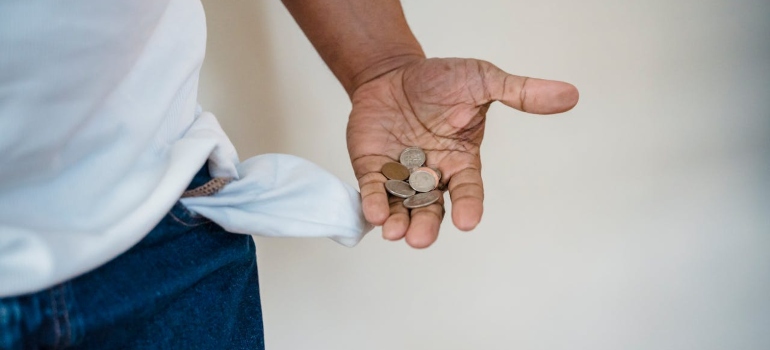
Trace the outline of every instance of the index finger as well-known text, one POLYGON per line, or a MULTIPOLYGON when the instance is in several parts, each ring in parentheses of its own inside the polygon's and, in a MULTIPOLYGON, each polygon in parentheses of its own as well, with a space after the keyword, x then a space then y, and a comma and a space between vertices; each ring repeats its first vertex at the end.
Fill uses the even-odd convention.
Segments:
POLYGON ((380 171, 383 164, 392 160, 386 156, 366 155, 353 161, 353 165, 358 179, 362 202, 362 207, 366 220, 373 225, 380 226, 384 224, 390 214, 390 210, 388 200, 388 196, 384 186, 387 179, 380 171))

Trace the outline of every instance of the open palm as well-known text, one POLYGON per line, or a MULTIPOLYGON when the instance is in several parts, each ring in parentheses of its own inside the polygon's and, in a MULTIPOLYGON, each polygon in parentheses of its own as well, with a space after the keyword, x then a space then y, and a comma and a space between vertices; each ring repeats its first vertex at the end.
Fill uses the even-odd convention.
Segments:
POLYGON ((509 106, 525 112, 544 114, 558 113, 571 109, 577 102, 578 92, 571 84, 509 75, 488 62, 471 59, 428 59, 414 62, 396 69, 360 86, 352 95, 353 107, 348 124, 347 137, 348 148, 354 170, 359 182, 366 219, 374 225, 383 225, 383 235, 386 239, 397 240, 405 237, 408 244, 417 248, 427 247, 435 241, 444 215, 443 200, 423 208, 409 210, 402 205, 400 199, 388 197, 384 187, 385 178, 380 172, 383 164, 397 159, 404 148, 412 146, 422 147, 427 156, 427 165, 437 167, 443 174, 440 187, 448 189, 452 203, 452 216, 455 226, 462 230, 472 230, 480 221, 483 209, 483 188, 479 150, 483 138, 487 111, 492 101, 500 101, 509 106))

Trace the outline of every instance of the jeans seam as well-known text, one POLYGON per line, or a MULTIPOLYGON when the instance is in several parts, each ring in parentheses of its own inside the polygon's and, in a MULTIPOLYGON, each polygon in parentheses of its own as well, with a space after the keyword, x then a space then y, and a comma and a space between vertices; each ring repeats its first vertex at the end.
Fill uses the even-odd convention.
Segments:
POLYGON ((66 297, 65 284, 61 284, 59 287, 59 297, 61 301, 63 308, 63 323, 66 327, 66 333, 63 334, 63 338, 64 342, 62 345, 64 348, 70 345, 72 341, 72 329, 69 316, 69 305, 67 304, 66 297))
POLYGON ((61 337, 61 331, 59 322, 58 317, 58 299, 55 295, 55 288, 49 288, 49 299, 51 303, 51 311, 52 313, 50 318, 53 323, 54 338, 51 346, 55 349, 59 347, 59 341, 61 337))

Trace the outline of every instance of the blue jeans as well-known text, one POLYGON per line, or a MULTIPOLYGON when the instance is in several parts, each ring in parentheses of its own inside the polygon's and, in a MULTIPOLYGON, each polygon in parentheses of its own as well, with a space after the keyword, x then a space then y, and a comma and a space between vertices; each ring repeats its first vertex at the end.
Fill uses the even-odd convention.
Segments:
MULTIPOLYGON (((33 294, 0 299, 0 349, 264 349, 262 316, 259 293, 255 246, 251 236, 232 234, 206 219, 190 212, 178 202, 163 219, 142 241, 125 253, 97 269, 66 282, 33 294)), ((189 186, 193 188, 209 180, 205 165, 189 186)))

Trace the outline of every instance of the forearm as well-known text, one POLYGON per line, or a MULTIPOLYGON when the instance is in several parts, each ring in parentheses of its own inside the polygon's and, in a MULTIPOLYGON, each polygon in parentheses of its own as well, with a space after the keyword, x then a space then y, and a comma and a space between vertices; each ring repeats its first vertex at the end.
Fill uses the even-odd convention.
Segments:
POLYGON ((323 59, 341 83, 350 96, 358 86, 413 60, 425 58, 422 49, 409 28, 398 0, 283 0, 284 4, 323 59))

